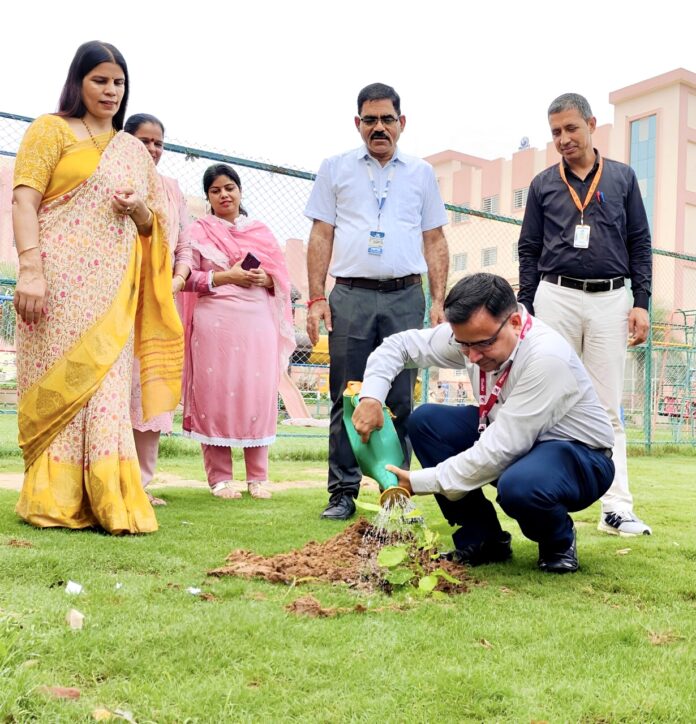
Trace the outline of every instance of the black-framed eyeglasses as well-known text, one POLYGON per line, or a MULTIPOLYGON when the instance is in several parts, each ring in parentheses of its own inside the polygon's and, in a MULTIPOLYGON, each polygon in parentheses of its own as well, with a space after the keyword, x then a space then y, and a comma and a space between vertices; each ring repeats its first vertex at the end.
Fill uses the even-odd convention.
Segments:
POLYGON ((360 120, 365 126, 370 127, 375 126, 379 121, 383 126, 388 127, 394 125, 399 119, 392 115, 384 115, 382 116, 368 116, 360 117, 360 120))
POLYGON ((494 345, 500 333, 514 312, 511 312, 503 321, 494 335, 487 339, 471 343, 458 340, 454 338, 454 333, 450 336, 449 345, 459 349, 463 352, 466 352, 472 350, 483 351, 488 349, 494 345))

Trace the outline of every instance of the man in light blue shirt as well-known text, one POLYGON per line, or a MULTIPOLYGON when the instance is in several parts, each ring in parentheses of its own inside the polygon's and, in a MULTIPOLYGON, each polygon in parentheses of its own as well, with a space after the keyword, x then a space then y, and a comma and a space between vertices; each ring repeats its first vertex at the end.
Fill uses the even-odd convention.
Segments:
MULTIPOLYGON (((400 108, 400 98, 392 87, 377 83, 360 90, 355 125, 365 145, 323 161, 304 214, 313 221, 307 252, 309 289, 307 331, 313 345, 318 341, 322 321, 329 333, 331 412, 328 487, 330 498, 322 518, 346 519, 353 515, 361 477, 342 422, 342 398, 347 382, 362 379, 368 355, 389 335, 411 328, 421 328, 426 307, 420 276, 427 272, 431 299, 430 320, 434 325, 444 321, 443 302, 448 269, 448 248, 442 229, 448 218, 431 165, 401 152, 396 145, 407 121, 400 108), (325 291, 327 271, 337 282, 327 301, 325 291)), ((405 425, 412 406, 415 371, 408 370, 397 377, 387 398, 404 451, 404 466, 408 465, 410 454, 405 425)))

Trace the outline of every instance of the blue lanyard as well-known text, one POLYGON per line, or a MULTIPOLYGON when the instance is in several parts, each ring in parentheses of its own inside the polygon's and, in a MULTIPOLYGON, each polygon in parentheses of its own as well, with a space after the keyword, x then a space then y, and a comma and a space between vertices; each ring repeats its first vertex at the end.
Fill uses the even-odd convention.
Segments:
POLYGON ((391 161, 391 168, 388 176, 381 197, 378 192, 375 181, 373 170, 369 159, 365 157, 365 161, 374 196, 377 202, 378 214, 378 226, 380 219, 382 210, 388 195, 391 183, 394 176, 396 165, 395 161, 391 161))

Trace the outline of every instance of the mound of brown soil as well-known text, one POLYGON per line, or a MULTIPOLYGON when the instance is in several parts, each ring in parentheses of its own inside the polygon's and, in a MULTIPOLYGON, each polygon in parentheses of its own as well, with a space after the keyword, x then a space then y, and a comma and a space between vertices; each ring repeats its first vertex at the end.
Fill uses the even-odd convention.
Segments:
MULTIPOLYGON (((375 558, 379 550, 371 533, 374 529, 368 521, 362 518, 323 543, 311 541, 299 549, 269 557, 265 557, 246 550, 234 550, 227 558, 227 565, 210 571, 208 575, 219 576, 231 575, 249 578, 258 577, 274 583, 280 582, 289 584, 315 580, 344 584, 361 589, 372 589, 376 584, 386 588, 380 582, 375 580, 375 558)), ((429 551, 420 551, 418 563, 425 575, 440 568, 461 582, 452 583, 440 578, 436 590, 448 593, 463 593, 468 589, 467 578, 464 567, 442 560, 432 561, 429 551)))

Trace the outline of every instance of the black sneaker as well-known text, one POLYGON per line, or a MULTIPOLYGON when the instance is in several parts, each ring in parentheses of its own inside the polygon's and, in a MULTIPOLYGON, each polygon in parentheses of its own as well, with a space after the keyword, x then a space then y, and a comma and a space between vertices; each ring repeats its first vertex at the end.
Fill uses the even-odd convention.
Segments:
POLYGON ((499 538, 471 544, 467 545, 462 548, 456 549, 442 555, 443 558, 462 565, 476 566, 489 563, 503 562, 508 560, 512 557, 511 534, 503 530, 499 538))
POLYGON ((355 514, 356 508, 354 499, 350 494, 338 494, 331 496, 329 503, 321 515, 321 519, 342 520, 347 520, 355 514))

